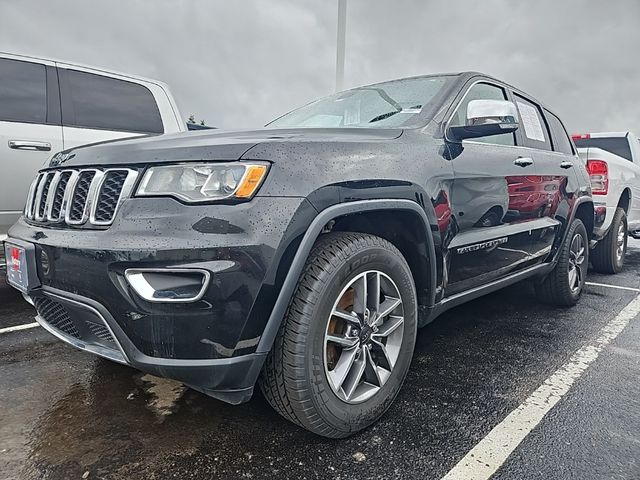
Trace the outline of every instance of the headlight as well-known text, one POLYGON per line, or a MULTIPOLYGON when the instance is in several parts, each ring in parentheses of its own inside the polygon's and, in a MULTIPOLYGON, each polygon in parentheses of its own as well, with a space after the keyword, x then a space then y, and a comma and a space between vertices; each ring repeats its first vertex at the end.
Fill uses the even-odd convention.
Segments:
POLYGON ((234 163, 210 163, 186 164, 151 167, 146 171, 137 191, 137 196, 173 196, 188 202, 205 202, 232 198, 237 199, 250 199, 256 192, 266 175, 267 169, 267 163, 258 163, 232 162, 234 163))

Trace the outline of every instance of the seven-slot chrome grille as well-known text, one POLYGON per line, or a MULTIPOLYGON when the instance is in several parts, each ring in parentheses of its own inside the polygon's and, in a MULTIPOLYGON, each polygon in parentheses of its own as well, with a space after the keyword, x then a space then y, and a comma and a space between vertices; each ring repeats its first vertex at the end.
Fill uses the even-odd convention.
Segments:
POLYGON ((30 188, 24 215, 30 221, 55 225, 59 224, 73 226, 91 225, 96 226, 109 226, 113 221, 118 207, 123 199, 131 194, 138 172, 130 169, 114 168, 110 169, 76 169, 50 170, 39 173, 30 188))

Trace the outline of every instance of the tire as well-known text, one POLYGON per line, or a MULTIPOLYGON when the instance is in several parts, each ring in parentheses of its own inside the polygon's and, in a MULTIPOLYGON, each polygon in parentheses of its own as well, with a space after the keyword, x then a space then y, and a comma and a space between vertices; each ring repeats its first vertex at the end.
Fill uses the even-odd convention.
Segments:
POLYGON ((332 438, 346 437, 365 428, 380 418, 393 402, 401 387, 411 363, 417 331, 417 298, 411 270, 402 255, 390 242, 375 236, 358 233, 337 232, 323 235, 312 249, 272 349, 267 358, 259 382, 263 395, 275 410, 288 420, 321 436, 332 438), (346 312, 350 301, 354 311, 360 309, 365 280, 368 292, 378 291, 382 313, 395 303, 395 292, 402 303, 381 320, 373 314, 367 317, 370 327, 363 326, 364 314, 348 315, 344 318, 333 315, 334 309, 346 312), (349 365, 353 368, 340 385, 341 368, 349 365), (356 381, 361 365, 365 365, 361 383, 356 381), (370 360, 384 370, 372 369, 370 360), (332 342, 331 338, 338 338, 346 344, 332 342))
POLYGON ((561 306, 573 306, 578 302, 583 290, 588 267, 589 253, 589 241, 585 227, 581 220, 575 218, 570 226, 565 239, 560 249, 558 261, 554 269, 536 287, 536 293, 543 302, 561 306), (576 263, 576 250, 580 253, 576 263), (576 277, 571 276, 571 271, 575 271, 576 277))
POLYGON ((607 274, 614 274, 618 273, 622 270, 627 247, 628 231, 626 212, 621 208, 617 208, 607 235, 601 241, 597 243, 591 254, 591 262, 595 271, 607 274))

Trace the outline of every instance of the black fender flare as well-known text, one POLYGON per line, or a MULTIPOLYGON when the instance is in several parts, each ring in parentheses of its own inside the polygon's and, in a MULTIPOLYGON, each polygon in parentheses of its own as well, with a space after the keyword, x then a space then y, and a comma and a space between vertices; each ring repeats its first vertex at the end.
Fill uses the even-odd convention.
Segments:
MULTIPOLYGON (((589 195, 583 195, 578 198, 574 204, 562 233, 561 239, 555 248, 552 258, 552 264, 554 265, 557 263, 561 246, 563 245, 567 238, 570 226, 576 217, 576 214, 579 206, 589 203, 592 205, 592 211, 593 209, 593 198, 589 195)), ((593 231, 591 232, 587 232, 588 236, 593 236, 593 231)))
POLYGON ((403 199, 374 199, 349 202, 333 205, 323 210, 314 218, 303 237, 292 261, 257 347, 256 353, 266 353, 270 351, 298 282, 310 252, 325 225, 330 221, 341 216, 355 213, 379 210, 389 210, 394 209, 415 212, 423 221, 426 235, 430 265, 430 285, 434 286, 431 293, 431 304, 433 305, 436 288, 436 256, 434 243, 428 216, 424 209, 417 203, 411 200, 403 199))

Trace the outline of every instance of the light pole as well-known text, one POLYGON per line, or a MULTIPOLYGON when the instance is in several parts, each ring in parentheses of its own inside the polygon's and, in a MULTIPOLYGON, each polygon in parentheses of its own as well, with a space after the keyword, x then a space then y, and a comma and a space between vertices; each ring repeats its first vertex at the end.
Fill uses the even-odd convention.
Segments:
POLYGON ((347 0, 338 0, 338 11, 337 34, 336 68, 336 91, 341 91, 344 87, 344 75, 345 53, 346 20, 346 4, 347 0))

